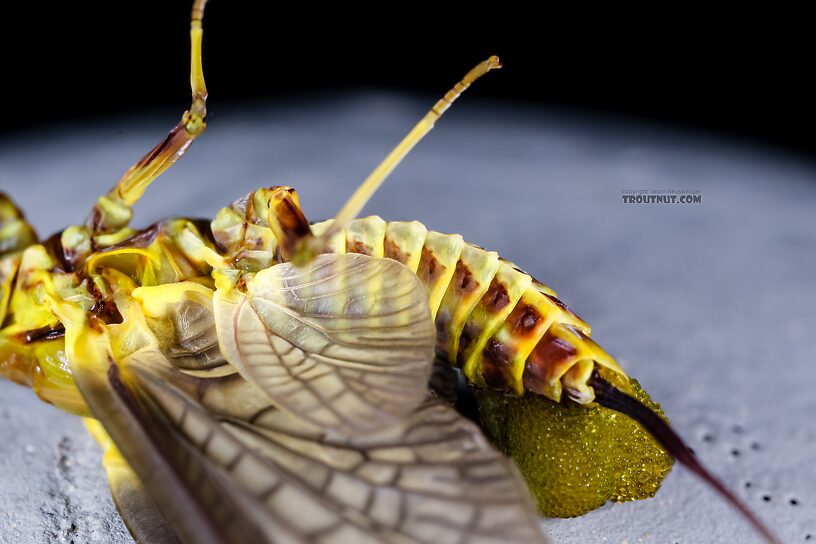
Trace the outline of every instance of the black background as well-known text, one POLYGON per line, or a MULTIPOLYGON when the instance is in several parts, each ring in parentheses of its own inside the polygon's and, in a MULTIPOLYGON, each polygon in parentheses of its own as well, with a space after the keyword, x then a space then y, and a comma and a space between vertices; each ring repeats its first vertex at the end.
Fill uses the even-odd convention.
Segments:
MULTIPOLYGON (((504 60, 505 70, 482 80, 470 95, 544 106, 624 115, 646 120, 712 131, 789 150, 816 159, 812 37, 805 14, 667 12, 598 13, 587 5, 572 13, 557 12, 541 4, 538 11, 505 5, 463 10, 409 4, 394 12, 384 4, 370 11, 354 10, 347 6, 323 7, 317 4, 288 5, 211 0, 205 20, 205 69, 214 113, 225 103, 262 98, 287 98, 368 88, 424 93, 433 100, 476 62, 495 52, 504 60)), ((4 16, 2 38, 2 90, 4 97, 0 134, 5 136, 63 121, 72 122, 106 115, 171 107, 181 110, 188 104, 188 1, 161 1, 57 4, 30 3, 19 14, 4 16)))

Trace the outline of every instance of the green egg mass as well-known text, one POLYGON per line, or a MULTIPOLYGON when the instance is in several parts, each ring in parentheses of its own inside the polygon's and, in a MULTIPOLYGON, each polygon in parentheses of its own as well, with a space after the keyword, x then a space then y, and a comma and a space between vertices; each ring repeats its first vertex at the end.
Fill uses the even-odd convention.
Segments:
MULTIPOLYGON (((479 388, 476 393, 483 427, 495 445, 514 460, 524 477, 541 514, 546 517, 575 517, 600 507, 608 501, 622 502, 652 497, 673 465, 673 458, 637 423, 623 414, 594 403, 585 407, 568 400, 557 403, 542 396, 531 395, 515 396, 479 388)), ((661 418, 666 419, 658 404, 651 400, 636 380, 602 371, 603 378, 656 412, 661 418)))

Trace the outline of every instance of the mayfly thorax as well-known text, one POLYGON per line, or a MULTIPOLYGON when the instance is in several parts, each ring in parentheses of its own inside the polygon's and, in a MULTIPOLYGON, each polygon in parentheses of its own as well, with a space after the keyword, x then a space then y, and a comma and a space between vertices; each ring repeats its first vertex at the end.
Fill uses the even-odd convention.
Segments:
POLYGON ((659 407, 590 336, 590 327, 557 298, 553 290, 493 252, 414 223, 357 216, 376 189, 465 89, 500 63, 494 56, 476 66, 428 112, 331 220, 310 224, 291 187, 262 188, 223 208, 211 222, 174 218, 137 231, 131 227, 132 208, 151 183, 178 159, 205 130, 207 92, 201 62, 203 0, 196 1, 192 15, 191 106, 168 136, 97 200, 84 224, 72 226, 41 242, 9 198, 0 194, 0 376, 32 388, 43 400, 82 417, 103 448, 113 496, 134 537, 144 542, 247 542, 440 542, 543 542, 534 507, 548 516, 577 516, 611 501, 634 500, 653 496, 676 459, 707 481, 770 542, 778 542, 741 502, 706 471, 671 428, 659 407), (558 450, 584 466, 580 476, 566 469, 559 456, 535 456, 543 447, 558 450), (446 401, 465 408, 481 427, 455 411, 446 401), (587 441, 596 446, 589 453, 578 444, 587 441))

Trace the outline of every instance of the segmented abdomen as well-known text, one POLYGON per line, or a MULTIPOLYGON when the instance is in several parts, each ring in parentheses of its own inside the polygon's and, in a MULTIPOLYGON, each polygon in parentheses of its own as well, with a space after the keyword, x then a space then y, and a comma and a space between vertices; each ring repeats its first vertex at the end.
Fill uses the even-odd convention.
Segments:
MULTIPOLYGON (((387 222, 375 216, 352 221, 346 230, 331 239, 330 250, 338 253, 351 252, 395 259, 410 268, 428 287, 431 307, 437 330, 437 357, 462 369, 467 378, 476 385, 521 393, 528 390, 559 401, 564 387, 568 389, 572 398, 580 402, 589 402, 595 397, 587 384, 595 362, 623 374, 616 362, 589 338, 589 326, 557 299, 553 291, 495 253, 464 242, 460 235, 448 235, 428 230, 419 222, 387 222)), ((331 222, 312 224, 313 234, 320 235, 331 222)))

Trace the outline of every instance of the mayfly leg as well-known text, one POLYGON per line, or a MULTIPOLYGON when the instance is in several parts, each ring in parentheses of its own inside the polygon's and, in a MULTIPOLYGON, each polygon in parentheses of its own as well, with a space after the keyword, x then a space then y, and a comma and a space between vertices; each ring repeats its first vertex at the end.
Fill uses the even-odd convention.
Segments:
POLYGON ((191 58, 190 81, 192 93, 192 102, 190 107, 165 138, 124 174, 113 189, 99 199, 92 211, 87 223, 87 227, 93 237, 116 232, 128 226, 132 215, 132 207, 141 197, 148 186, 160 175, 183 155, 195 139, 203 133, 205 129, 207 91, 203 74, 201 45, 203 33, 202 24, 206 0, 196 0, 192 9, 190 33, 191 45, 191 58))
POLYGON ((350 221, 355 218, 383 182, 403 159, 430 131, 438 120, 452 104, 472 83, 491 70, 501 68, 501 64, 498 56, 492 56, 473 68, 452 88, 445 94, 375 169, 358 188, 340 210, 336 216, 332 225, 316 238, 306 238, 292 260, 296 263, 304 263, 323 251, 331 238, 347 226, 350 221))

